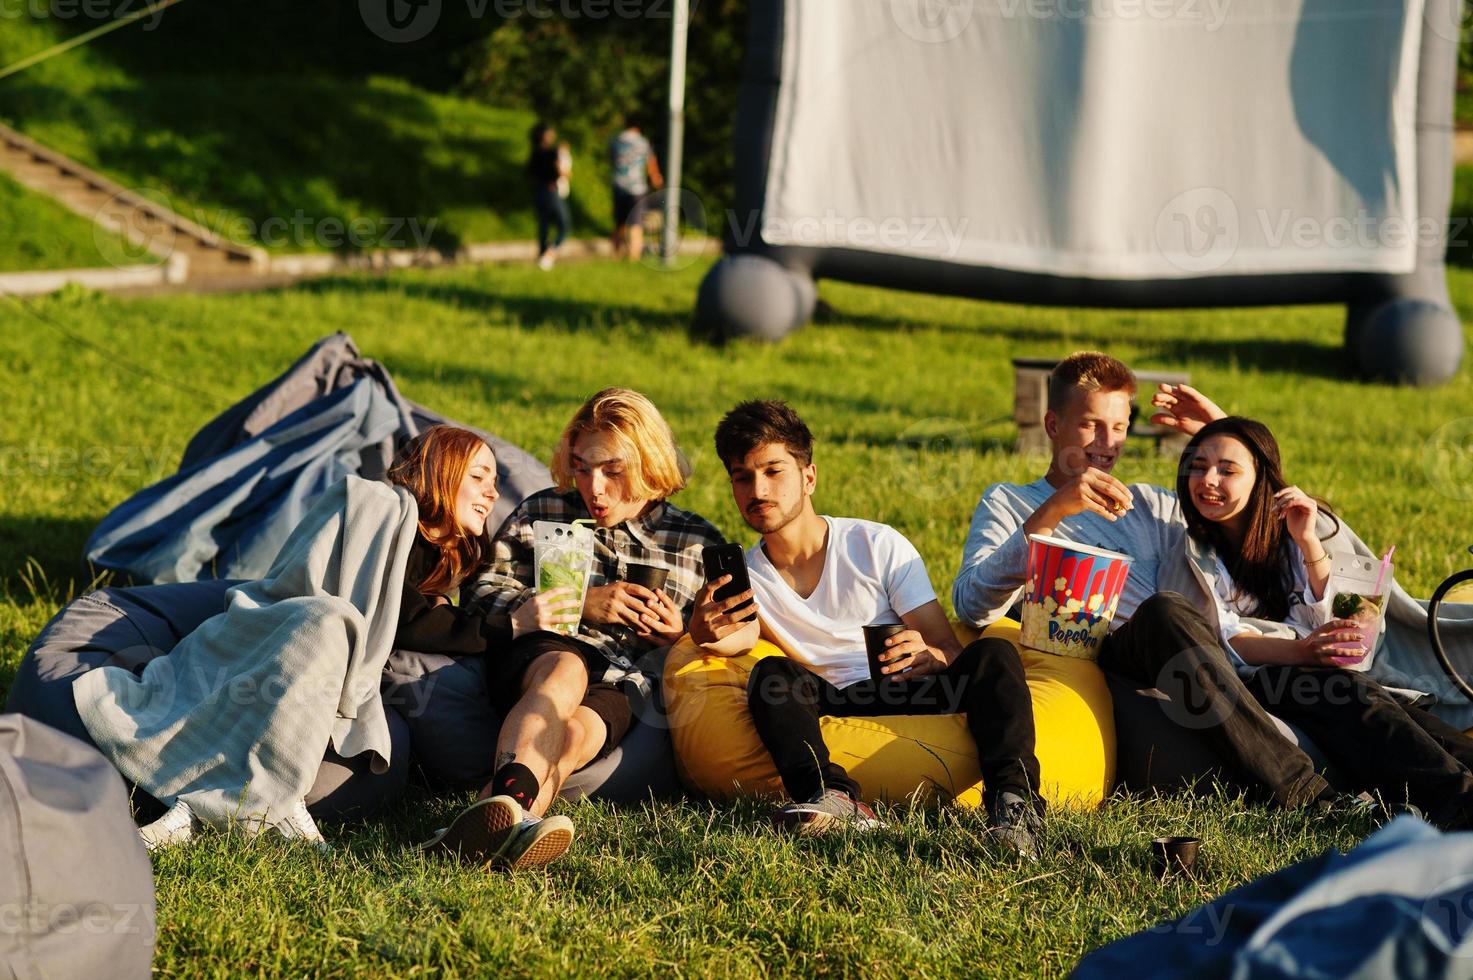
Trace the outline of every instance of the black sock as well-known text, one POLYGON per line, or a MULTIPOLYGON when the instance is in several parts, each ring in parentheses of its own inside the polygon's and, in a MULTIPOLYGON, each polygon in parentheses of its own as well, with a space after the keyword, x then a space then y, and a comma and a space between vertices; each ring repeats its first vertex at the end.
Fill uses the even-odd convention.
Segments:
POLYGON ((537 798, 540 788, 537 780, 530 769, 519 763, 512 762, 504 765, 498 770, 493 778, 493 786, 496 795, 506 795, 512 797, 524 810, 529 808, 537 798))

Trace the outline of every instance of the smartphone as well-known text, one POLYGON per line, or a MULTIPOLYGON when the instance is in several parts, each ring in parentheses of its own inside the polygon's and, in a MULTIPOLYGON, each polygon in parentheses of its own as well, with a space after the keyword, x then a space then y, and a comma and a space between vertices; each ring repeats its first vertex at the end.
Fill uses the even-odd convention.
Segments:
MULTIPOLYGON (((719 600, 728 598, 749 590, 751 586, 742 546, 736 543, 706 546, 703 550, 702 555, 706 580, 708 584, 725 575, 731 575, 732 581, 718 589, 714 594, 714 598, 719 600)), ((748 621, 756 615, 755 603, 750 600, 732 610, 735 614, 749 609, 751 614, 741 617, 742 622, 748 621)))

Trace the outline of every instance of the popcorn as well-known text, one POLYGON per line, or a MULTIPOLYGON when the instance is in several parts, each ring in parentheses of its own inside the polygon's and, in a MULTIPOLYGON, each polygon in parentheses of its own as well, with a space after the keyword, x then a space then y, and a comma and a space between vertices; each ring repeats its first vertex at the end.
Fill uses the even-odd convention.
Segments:
POLYGON ((1096 660, 1098 651, 1116 611, 1132 560, 1127 556, 1038 535, 1031 535, 1020 635, 1021 645, 1047 653, 1096 660), (1040 588, 1040 583, 1052 582, 1052 588, 1040 588))

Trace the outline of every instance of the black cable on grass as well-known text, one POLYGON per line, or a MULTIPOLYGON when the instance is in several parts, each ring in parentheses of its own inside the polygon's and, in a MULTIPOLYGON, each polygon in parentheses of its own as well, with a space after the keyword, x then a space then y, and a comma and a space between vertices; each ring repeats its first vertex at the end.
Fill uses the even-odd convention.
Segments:
POLYGON ((81 336, 43 315, 29 305, 24 303, 13 293, 0 289, 0 296, 59 334, 72 344, 103 355, 108 362, 135 376, 167 386, 201 400, 210 405, 224 404, 224 399, 217 394, 208 393, 185 383, 163 376, 131 362, 121 355, 81 336))

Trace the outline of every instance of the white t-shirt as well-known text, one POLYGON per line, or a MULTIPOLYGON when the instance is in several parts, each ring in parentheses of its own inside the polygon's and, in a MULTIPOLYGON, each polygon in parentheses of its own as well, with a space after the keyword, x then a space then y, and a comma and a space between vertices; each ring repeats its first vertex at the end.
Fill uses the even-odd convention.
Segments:
MULTIPOLYGON (((1253 617, 1258 603, 1250 597, 1240 594, 1230 572, 1220 554, 1212 550, 1215 568, 1214 594, 1220 633, 1239 673, 1249 675, 1256 672, 1263 665, 1252 665, 1243 660, 1231 646, 1231 639, 1244 633, 1262 634, 1261 630, 1241 621, 1240 617, 1253 617)), ((1292 541, 1288 543, 1293 555, 1293 589, 1289 595, 1290 612, 1285 622, 1300 640, 1327 623, 1332 617, 1333 583, 1327 583, 1321 600, 1314 599, 1302 553, 1292 541)))
POLYGON ((806 600, 781 578, 759 542, 745 554, 756 605, 764 627, 795 655, 794 659, 840 689, 870 677, 862 628, 869 623, 899 622, 901 616, 937 599, 918 550, 901 533, 884 524, 855 519, 824 517, 829 527, 824 566, 818 585, 806 600))

